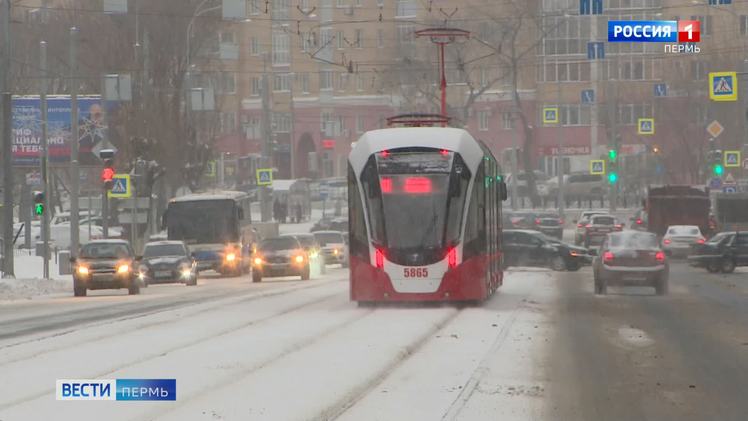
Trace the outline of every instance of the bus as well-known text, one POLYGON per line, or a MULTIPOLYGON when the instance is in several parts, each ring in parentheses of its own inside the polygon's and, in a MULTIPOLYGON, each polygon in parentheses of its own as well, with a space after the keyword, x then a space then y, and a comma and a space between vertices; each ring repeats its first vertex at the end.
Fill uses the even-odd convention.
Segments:
POLYGON ((237 276, 250 270, 251 264, 251 242, 255 240, 251 225, 250 195, 244 192, 230 191, 216 191, 214 192, 196 193, 171 199, 163 218, 163 223, 166 227, 168 240, 181 240, 187 243, 198 265, 198 270, 214 270, 224 275, 232 275, 237 276))
POLYGON ((363 134, 351 151, 348 162, 349 250, 350 299, 363 304, 385 301, 483 301, 493 294, 503 282, 501 233, 502 203, 507 198, 507 190, 499 164, 488 148, 463 129, 432 127, 405 127, 376 130, 363 134))

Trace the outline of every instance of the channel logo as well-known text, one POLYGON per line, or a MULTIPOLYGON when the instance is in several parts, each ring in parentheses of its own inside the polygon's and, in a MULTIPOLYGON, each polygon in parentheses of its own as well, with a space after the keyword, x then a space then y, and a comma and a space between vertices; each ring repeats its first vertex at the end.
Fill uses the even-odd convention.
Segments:
POLYGON ((115 401, 176 401, 176 379, 57 379, 56 384, 56 399, 73 401, 90 400, 100 401, 104 400, 115 401))
POLYGON ((700 21, 608 21, 608 42, 686 42, 691 43, 700 41, 700 21))

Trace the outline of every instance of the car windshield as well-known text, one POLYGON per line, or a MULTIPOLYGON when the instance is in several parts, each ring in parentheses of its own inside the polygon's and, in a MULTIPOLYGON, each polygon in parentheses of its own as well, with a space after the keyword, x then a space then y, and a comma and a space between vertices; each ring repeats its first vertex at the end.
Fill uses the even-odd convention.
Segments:
POLYGON ((259 249, 266 251, 273 251, 292 250, 296 249, 300 247, 299 242, 293 237, 282 237, 278 238, 274 238, 263 240, 260 244, 259 249))
POLYGON ((728 239, 733 235, 733 233, 725 232, 721 233, 719 233, 714 236, 705 243, 709 244, 713 244, 714 245, 719 244, 728 239))
POLYGON ((336 233, 315 233, 314 236, 318 243, 322 246, 329 244, 341 244, 345 242, 342 234, 336 233))
POLYGON ((302 247, 306 249, 308 248, 315 247, 316 245, 316 241, 314 236, 305 235, 303 236, 297 236, 296 238, 299 242, 302 247))
POLYGON ((85 245, 81 249, 80 256, 81 258, 102 259, 123 259, 131 256, 128 246, 120 243, 90 243, 85 245))
POLYGON ((700 235, 700 231, 698 227, 692 226, 678 226, 674 227, 670 227, 667 232, 667 234, 677 236, 696 236, 700 235))
POLYGON ((609 238, 609 248, 626 249, 654 249, 658 248, 658 243, 657 238, 654 234, 635 232, 624 232, 622 233, 612 234, 609 238))
POLYGON ((154 257, 173 256, 186 256, 186 251, 183 245, 179 244, 161 244, 159 245, 146 245, 143 253, 143 257, 148 258, 154 257))

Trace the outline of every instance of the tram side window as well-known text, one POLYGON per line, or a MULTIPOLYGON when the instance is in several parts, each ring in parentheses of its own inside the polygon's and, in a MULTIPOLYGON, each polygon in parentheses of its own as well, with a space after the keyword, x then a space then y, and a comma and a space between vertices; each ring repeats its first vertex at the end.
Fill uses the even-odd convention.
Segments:
POLYGON ((362 173, 361 182, 365 196, 372 239, 375 243, 384 243, 385 235, 382 201, 382 195, 379 180, 378 172, 376 166, 376 158, 371 156, 362 173))
POLYGON ((349 234, 350 240, 349 249, 351 255, 358 256, 365 260, 369 260, 369 253, 363 206, 361 202, 360 191, 354 172, 349 164, 348 173, 348 178, 349 226, 352 230, 349 234))
POLYGON ((481 165, 478 170, 474 179, 472 192, 470 198, 470 203, 466 222, 465 237, 465 242, 463 250, 463 258, 466 259, 473 256, 479 255, 485 247, 485 223, 484 219, 485 215, 484 211, 485 203, 484 170, 483 165, 481 165))

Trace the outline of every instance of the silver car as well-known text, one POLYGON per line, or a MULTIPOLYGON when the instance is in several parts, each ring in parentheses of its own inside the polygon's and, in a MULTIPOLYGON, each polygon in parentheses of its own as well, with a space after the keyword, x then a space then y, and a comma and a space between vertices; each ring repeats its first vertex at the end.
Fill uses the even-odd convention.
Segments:
POLYGON ((606 236, 593 261, 594 294, 606 294, 608 286, 612 284, 640 286, 651 286, 655 288, 657 295, 665 295, 668 290, 669 266, 668 260, 663 250, 659 247, 656 235, 648 232, 628 231, 611 233, 606 236))

